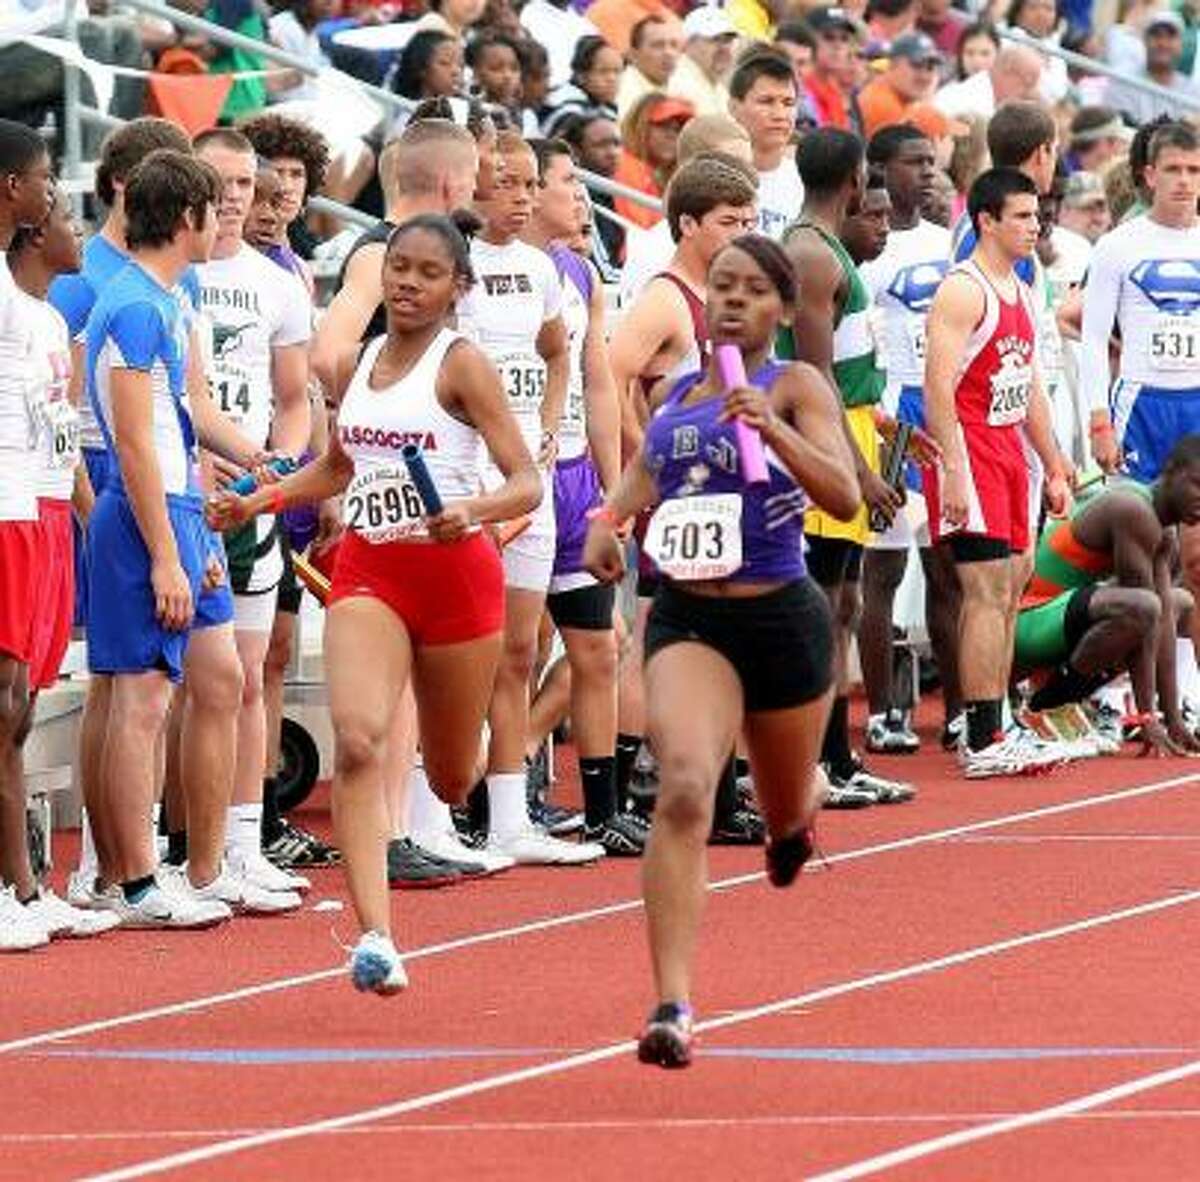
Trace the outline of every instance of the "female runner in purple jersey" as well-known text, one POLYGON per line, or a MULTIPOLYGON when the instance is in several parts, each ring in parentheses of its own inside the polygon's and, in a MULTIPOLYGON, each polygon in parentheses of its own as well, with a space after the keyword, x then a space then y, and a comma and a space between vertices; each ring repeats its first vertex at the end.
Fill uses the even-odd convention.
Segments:
POLYGON ((708 276, 707 318, 714 345, 735 344, 743 355, 748 385, 726 393, 716 366, 655 389, 642 457, 631 464, 604 506, 593 513, 584 562, 595 578, 616 582, 624 573, 623 548, 616 528, 644 507, 658 504, 646 538, 664 579, 652 607, 645 642, 648 734, 660 764, 660 786, 643 878, 658 1003, 640 1039, 639 1059, 666 1067, 685 1067, 691 1056, 690 973, 706 882, 705 853, 717 780, 729 752, 743 732, 768 829, 767 872, 775 886, 789 886, 811 852, 811 826, 825 787, 816 762, 831 700, 831 624, 824 598, 804 572, 801 514, 809 499, 839 517, 852 517, 861 499, 834 392, 812 366, 771 360, 775 329, 788 320, 797 289, 790 265, 780 246, 756 234, 736 239, 713 259, 708 276), (735 439, 735 418, 758 430, 767 449, 769 482, 746 485, 735 439))

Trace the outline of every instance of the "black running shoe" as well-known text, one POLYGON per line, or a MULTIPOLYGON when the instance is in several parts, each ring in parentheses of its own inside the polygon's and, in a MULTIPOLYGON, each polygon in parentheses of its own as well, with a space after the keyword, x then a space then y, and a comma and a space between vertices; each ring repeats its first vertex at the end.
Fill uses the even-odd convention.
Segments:
POLYGON ((713 826, 708 845, 727 845, 750 846, 762 845, 765 840, 765 826, 761 816, 756 810, 740 807, 728 816, 714 820, 713 826))
POLYGON ((685 1003, 672 1003, 660 1004, 649 1018, 638 1044, 638 1058, 640 1062, 670 1069, 687 1067, 691 1062, 693 1038, 692 1028, 693 1024, 691 1007, 685 1003))
POLYGON ((644 852, 646 835, 644 830, 627 816, 619 814, 615 814, 607 820, 596 827, 585 826, 583 832, 583 841, 601 845, 609 857, 640 857, 644 852))
POLYGON ((463 879, 462 873, 450 863, 424 853, 408 837, 389 841, 387 851, 387 870, 389 887, 393 889, 429 889, 450 885, 463 879))
POLYGON ((552 836, 561 837, 573 834, 584 828, 585 820, 582 812, 561 806, 547 804, 542 811, 540 819, 533 819, 552 836))
POLYGON ((267 859, 280 869, 336 867, 341 861, 340 851, 311 833, 287 821, 283 821, 280 833, 274 840, 265 846, 263 852, 267 859))
POLYGON ((768 841, 765 852, 766 870, 768 878, 773 886, 783 888, 791 885, 814 851, 812 830, 806 828, 781 839, 768 841))
POLYGON ((462 876, 467 878, 484 876, 489 872, 487 867, 480 862, 443 857, 426 848, 419 843, 409 838, 413 847, 423 858, 434 863, 439 863, 454 869, 462 876))

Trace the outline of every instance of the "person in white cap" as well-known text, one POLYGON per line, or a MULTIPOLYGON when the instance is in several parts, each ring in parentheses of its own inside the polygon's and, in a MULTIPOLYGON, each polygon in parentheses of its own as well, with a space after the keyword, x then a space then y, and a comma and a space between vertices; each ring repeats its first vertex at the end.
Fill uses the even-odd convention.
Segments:
POLYGON ((737 32, 724 9, 713 5, 703 5, 692 10, 683 20, 684 49, 669 82, 668 93, 691 103, 697 114, 728 114, 729 94, 725 79, 731 67, 737 32))
MULTIPOLYGON (((1182 53, 1184 28, 1182 19, 1175 11, 1163 10, 1153 14, 1147 19, 1144 29, 1146 56, 1145 69, 1130 77, 1155 83, 1180 95, 1200 100, 1200 83, 1178 71, 1176 65, 1182 53)), ((1179 114, 1181 105, 1175 98, 1142 91, 1127 83, 1113 80, 1109 85, 1105 98, 1106 103, 1114 107, 1138 124, 1150 123, 1163 113, 1173 118, 1179 114)))
POLYGON ((1081 107, 1071 120, 1068 147, 1065 163, 1069 171, 1097 173, 1112 159, 1127 154, 1133 133, 1115 109, 1100 104, 1081 107))

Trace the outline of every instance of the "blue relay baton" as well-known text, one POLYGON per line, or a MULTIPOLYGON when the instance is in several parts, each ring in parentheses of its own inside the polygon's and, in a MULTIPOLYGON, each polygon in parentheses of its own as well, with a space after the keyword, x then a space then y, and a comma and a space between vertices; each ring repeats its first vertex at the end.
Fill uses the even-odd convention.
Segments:
MULTIPOLYGON (((241 496, 246 496, 255 491, 257 487, 257 482, 253 473, 248 472, 229 485, 229 491, 241 496)), ((296 471, 298 467, 296 460, 288 456, 280 456, 270 461, 268 466, 280 476, 286 476, 296 471)))
POLYGON ((444 506, 424 460, 422 448, 418 444, 409 442, 403 445, 400 454, 428 516, 435 517, 442 513, 444 506))

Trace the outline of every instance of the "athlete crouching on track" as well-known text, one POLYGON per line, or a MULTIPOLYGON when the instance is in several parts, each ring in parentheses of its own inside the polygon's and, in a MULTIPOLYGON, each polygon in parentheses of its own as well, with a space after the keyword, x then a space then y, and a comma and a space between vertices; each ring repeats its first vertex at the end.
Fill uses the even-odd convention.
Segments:
POLYGON ((385 853, 390 830, 383 790, 383 757, 394 712, 411 674, 418 707, 421 745, 430 781, 450 804, 462 802, 475 780, 479 739, 501 651, 504 604, 503 570, 496 549, 479 526, 530 513, 541 499, 541 481, 506 401, 497 371, 480 350, 444 325, 457 300, 474 283, 467 245, 455 224, 443 216, 421 215, 399 225, 388 242, 381 276, 389 331, 361 351, 355 343, 338 369, 339 394, 345 384, 338 425, 326 453, 300 472, 243 498, 221 493, 210 503, 210 518, 220 529, 299 502, 320 501, 345 490, 346 535, 339 550, 326 619, 324 650, 329 699, 336 749, 332 812, 350 890, 362 932, 349 968, 356 988, 390 995, 407 985, 404 969, 392 941, 385 853), (407 441, 421 442, 431 476, 445 503, 443 513, 427 518, 399 454, 407 441), (493 493, 478 495, 480 447, 485 446, 505 479, 493 493))
POLYGON ((647 732, 660 763, 660 786, 643 878, 658 1003, 640 1040, 639 1059, 666 1067, 684 1067, 691 1058, 690 970, 705 890, 705 851, 718 776, 740 733, 744 735, 768 830, 767 871, 773 885, 789 886, 811 852, 811 826, 826 787, 816 764, 832 698, 832 633, 828 603, 805 573, 800 532, 806 498, 847 519, 859 506, 860 494, 834 393, 812 366, 771 361, 774 332, 790 316, 797 289, 783 248, 762 236, 740 236, 715 256, 708 273, 707 319, 714 344, 740 347, 750 383, 726 395, 714 361, 705 370, 656 387, 642 455, 628 467, 619 486, 591 521, 584 564, 600 580, 615 581, 623 575, 623 548, 616 528, 640 510, 659 502, 646 541, 666 579, 656 595, 646 631, 647 732), (770 484, 745 485, 735 435, 735 417, 759 431, 768 450, 770 484))

